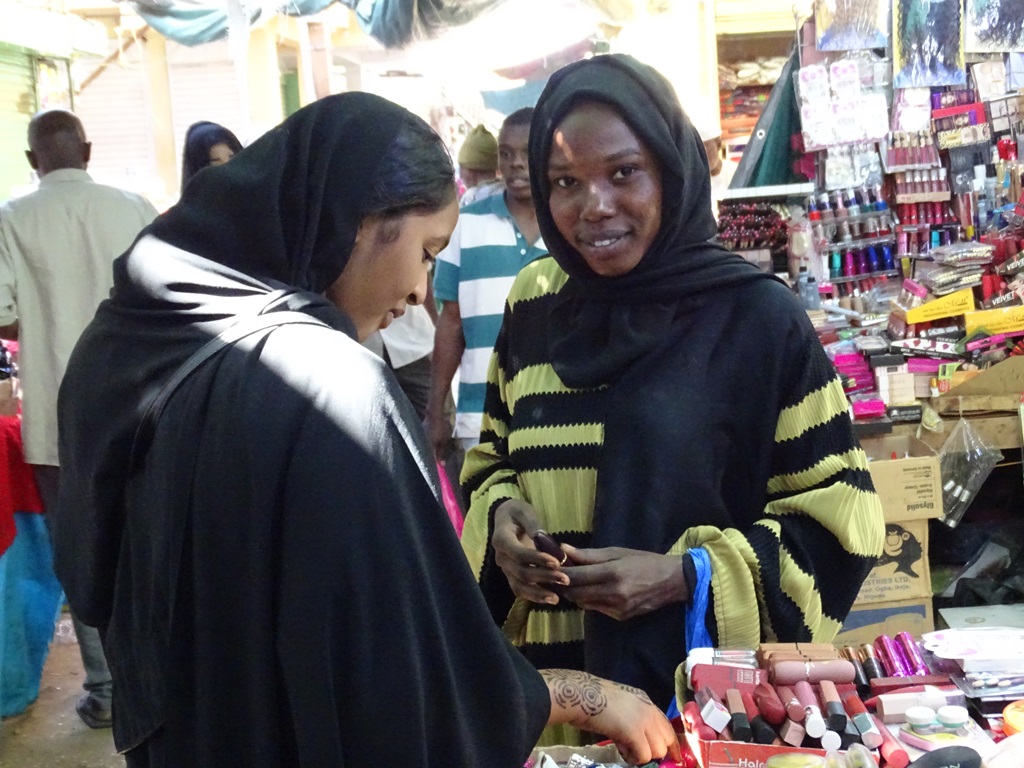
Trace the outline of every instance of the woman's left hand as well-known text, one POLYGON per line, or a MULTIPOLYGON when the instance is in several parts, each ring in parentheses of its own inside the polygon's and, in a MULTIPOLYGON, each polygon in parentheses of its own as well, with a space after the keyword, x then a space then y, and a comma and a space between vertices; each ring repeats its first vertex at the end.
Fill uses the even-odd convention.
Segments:
POLYGON ((601 612, 616 620, 627 620, 650 612, 670 603, 683 602, 689 599, 690 589, 684 578, 680 555, 666 555, 618 547, 591 549, 579 549, 563 544, 571 565, 563 566, 562 570, 569 578, 569 586, 563 588, 562 595, 584 609, 601 612))

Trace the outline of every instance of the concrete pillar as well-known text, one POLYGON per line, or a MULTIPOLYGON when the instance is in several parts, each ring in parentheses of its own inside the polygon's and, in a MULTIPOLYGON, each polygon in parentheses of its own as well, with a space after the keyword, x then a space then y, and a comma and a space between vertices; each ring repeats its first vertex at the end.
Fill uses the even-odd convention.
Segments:
POLYGON ((252 29, 249 37, 246 69, 250 124, 252 129, 250 135, 257 136, 281 122, 284 118, 281 90, 276 37, 276 32, 272 24, 266 24, 252 29))
POLYGON ((165 38, 151 30, 146 33, 144 49, 144 65, 150 103, 152 135, 157 176, 162 187, 159 193, 164 199, 173 199, 177 197, 179 183, 173 131, 173 119, 169 80, 165 38))

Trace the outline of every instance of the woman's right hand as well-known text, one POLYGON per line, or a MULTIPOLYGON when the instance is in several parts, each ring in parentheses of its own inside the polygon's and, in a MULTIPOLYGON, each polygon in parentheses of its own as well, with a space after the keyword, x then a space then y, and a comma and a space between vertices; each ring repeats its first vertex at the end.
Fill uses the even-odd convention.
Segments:
POLYGON ((545 669, 541 674, 548 686, 552 705, 549 724, 570 723, 580 729, 600 734, 613 740, 624 758, 632 764, 639 765, 667 756, 678 762, 682 758, 678 739, 666 716, 653 704, 645 692, 633 687, 619 684, 581 671, 560 669, 545 669))
POLYGON ((532 506, 520 500, 508 500, 499 505, 495 511, 494 530, 490 541, 495 553, 495 561, 505 575, 514 594, 518 597, 537 603, 558 604, 559 596, 552 588, 569 585, 568 577, 560 570, 558 560, 552 556, 538 551, 531 538, 540 528, 536 513, 532 506))

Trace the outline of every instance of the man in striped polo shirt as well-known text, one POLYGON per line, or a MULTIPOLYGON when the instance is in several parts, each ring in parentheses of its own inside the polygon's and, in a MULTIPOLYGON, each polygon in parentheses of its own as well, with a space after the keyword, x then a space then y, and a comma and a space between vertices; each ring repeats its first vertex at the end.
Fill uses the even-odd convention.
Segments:
POLYGON ((488 365, 502 320, 505 301, 519 269, 547 252, 540 236, 530 186, 527 156, 532 108, 515 111, 505 119, 498 137, 498 166, 504 186, 503 193, 484 198, 462 208, 458 223, 448 247, 438 255, 434 281, 434 296, 443 303, 436 329, 430 392, 425 424, 436 458, 443 460, 452 451, 452 428, 443 411, 456 371, 459 375, 454 436, 463 452, 479 441, 488 365))

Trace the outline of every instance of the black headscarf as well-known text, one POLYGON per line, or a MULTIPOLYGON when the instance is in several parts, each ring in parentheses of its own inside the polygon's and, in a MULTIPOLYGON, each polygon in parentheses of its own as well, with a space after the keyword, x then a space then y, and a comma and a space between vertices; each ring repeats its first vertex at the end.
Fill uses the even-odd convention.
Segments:
POLYGON ((242 149, 241 143, 232 131, 218 124, 207 121, 200 121, 191 125, 185 134, 182 162, 181 189, 184 189, 188 182, 201 170, 210 165, 210 149, 219 144, 224 144, 229 147, 234 154, 238 154, 242 149))
POLYGON ((536 106, 531 126, 529 150, 530 177, 540 230, 552 256, 570 277, 547 328, 549 352, 557 373, 569 386, 592 386, 615 381, 630 364, 653 350, 669 334, 680 300, 715 288, 764 277, 751 263, 711 241, 718 231, 712 210, 708 162, 700 136, 681 109, 670 84, 657 70, 626 55, 600 56, 564 67, 551 77, 536 106), (555 130, 573 109, 585 101, 597 101, 613 107, 661 163, 662 191, 661 230, 640 263, 627 274, 610 278, 597 275, 558 230, 549 208, 551 188, 547 173, 555 130))
POLYGON ((181 201, 147 230, 168 243, 258 278, 275 280, 300 289, 321 293, 340 275, 350 253, 377 167, 405 119, 417 119, 404 109, 380 97, 362 92, 327 97, 300 111, 256 141, 225 165, 214 167, 196 177, 183 194, 181 201))

